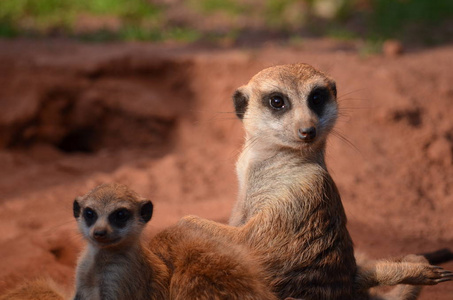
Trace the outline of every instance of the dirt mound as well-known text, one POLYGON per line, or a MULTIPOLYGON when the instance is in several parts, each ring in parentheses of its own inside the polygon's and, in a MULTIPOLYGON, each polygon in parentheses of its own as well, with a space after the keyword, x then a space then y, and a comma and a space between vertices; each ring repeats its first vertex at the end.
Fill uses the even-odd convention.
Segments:
MULTIPOLYGON (((27 278, 48 275, 71 287, 77 254, 83 244, 76 230, 71 213, 71 204, 75 196, 82 194, 102 182, 116 181, 129 185, 140 193, 153 198, 155 213, 148 233, 152 234, 175 222, 183 215, 194 214, 225 222, 235 200, 237 187, 234 171, 234 164, 242 142, 243 131, 233 112, 230 95, 261 68, 282 63, 307 62, 330 74, 337 80, 341 117, 328 146, 328 165, 339 187, 350 222, 350 229, 357 247, 375 257, 424 252, 446 247, 453 248, 453 129, 452 46, 390 58, 378 57, 362 58, 356 52, 331 41, 308 41, 301 50, 271 46, 258 50, 209 50, 133 44, 88 45, 57 41, 19 41, 0 41, 0 211, 0 256, 3 262, 0 271, 0 292, 27 278)), ((451 299, 453 284, 447 283, 439 286, 425 288, 421 299, 451 299)), ((453 269, 452 263, 445 266, 453 269)))
POLYGON ((133 145, 146 147, 156 143, 167 144, 180 114, 186 111, 191 106, 192 93, 186 83, 186 74, 190 66, 189 62, 154 58, 153 54, 130 53, 109 57, 102 57, 87 68, 69 66, 67 61, 40 60, 41 57, 29 57, 29 64, 14 60, 8 64, 10 57, 5 58, 2 62, 4 74, 12 75, 3 77, 2 84, 8 88, 2 90, 3 107, 0 117, 0 133, 2 146, 8 148, 27 148, 36 144, 49 144, 64 152, 93 152, 105 148, 122 148, 133 145))

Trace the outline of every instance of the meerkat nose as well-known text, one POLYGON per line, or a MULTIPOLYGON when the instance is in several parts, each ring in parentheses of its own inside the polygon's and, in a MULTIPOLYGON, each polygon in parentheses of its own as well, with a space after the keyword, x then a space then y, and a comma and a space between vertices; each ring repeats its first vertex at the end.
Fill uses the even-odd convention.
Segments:
POLYGON ((313 127, 301 128, 298 130, 298 134, 299 138, 305 142, 308 142, 313 140, 316 136, 316 128, 312 126, 313 127))
POLYGON ((95 238, 104 238, 107 234, 107 230, 103 229, 104 230, 98 230, 94 231, 93 235, 94 235, 95 238))

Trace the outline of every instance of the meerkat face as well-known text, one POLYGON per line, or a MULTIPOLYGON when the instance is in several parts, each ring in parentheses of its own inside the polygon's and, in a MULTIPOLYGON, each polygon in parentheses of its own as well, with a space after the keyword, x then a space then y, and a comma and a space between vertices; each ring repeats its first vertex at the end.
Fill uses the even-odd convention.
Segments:
POLYGON ((112 184, 99 186, 84 196, 75 198, 73 205, 73 212, 79 226, 79 230, 88 242, 100 248, 113 247, 135 241, 139 236, 144 226, 152 218, 153 206, 151 201, 141 198, 134 192, 130 190, 124 185, 112 184))
POLYGON ((306 64, 295 64, 272 67, 264 70, 254 76, 248 84, 239 88, 233 96, 234 104, 237 116, 242 119, 248 137, 253 141, 264 141, 268 145, 275 145, 297 149, 313 149, 322 144, 335 123, 337 116, 336 87, 334 81, 319 71, 306 64))

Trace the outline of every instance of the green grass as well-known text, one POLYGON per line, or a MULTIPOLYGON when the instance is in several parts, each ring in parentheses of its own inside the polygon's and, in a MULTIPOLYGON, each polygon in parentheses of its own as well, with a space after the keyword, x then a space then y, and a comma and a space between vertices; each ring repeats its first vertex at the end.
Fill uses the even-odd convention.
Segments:
POLYGON ((299 28, 304 25, 306 21, 306 17, 305 15, 306 11, 302 10, 297 6, 300 1, 294 0, 265 0, 264 3, 264 9, 265 23, 272 29, 287 30, 291 28, 299 28))
POLYGON ((362 57, 368 57, 382 52, 382 47, 384 42, 383 39, 377 38, 370 38, 366 39, 364 44, 359 50, 359 55, 362 57))
MULTIPOLYGON (((0 19, 8 18, 12 20, 17 20, 24 17, 37 18, 55 18, 55 14, 71 15, 77 13, 88 13, 96 15, 110 15, 125 18, 147 18, 152 17, 159 13, 159 9, 155 6, 144 0, 80 0, 76 1, 70 0, 2 0, 0 3, 0 19)), ((65 16, 61 16, 63 19, 65 16)))
POLYGON ((203 13, 207 14, 217 12, 223 12, 228 14, 231 16, 236 16, 243 13, 249 8, 247 5, 241 4, 241 1, 229 0, 192 0, 188 2, 191 6, 203 13))
POLYGON ((0 37, 12 38, 17 36, 18 34, 17 30, 16 29, 12 24, 11 22, 3 21, 5 20, 0 20, 0 37))
POLYGON ((280 33, 288 39, 304 32, 309 32, 314 35, 331 37, 344 40, 359 39, 369 41, 371 53, 375 47, 373 41, 391 38, 405 39, 409 38, 427 44, 434 44, 453 40, 447 29, 442 29, 442 25, 453 21, 453 0, 321 0, 334 3, 337 10, 331 17, 325 18, 316 15, 315 8, 318 0, 186 0, 177 4, 181 13, 187 13, 188 18, 182 17, 179 23, 171 21, 168 17, 167 11, 171 6, 153 4, 152 0, 0 0, 0 37, 31 36, 47 36, 55 33, 95 41, 122 40, 146 40, 157 41, 172 40, 191 42, 203 39, 209 41, 238 39, 242 32, 252 31, 257 29, 266 32, 280 33), (215 20, 219 13, 228 15, 233 21, 225 23, 220 31, 210 28, 196 28, 189 20, 199 18, 210 18, 215 20), (78 25, 82 16, 95 21, 98 17, 113 21, 116 25, 104 28, 100 20, 98 27, 88 32, 80 32, 78 25), (250 24, 240 27, 244 20, 254 20, 250 24))
POLYGON ((411 26, 419 28, 435 27, 441 24, 444 20, 453 18, 453 1, 449 0, 408 0, 404 1, 386 0, 373 0, 373 11, 371 17, 372 22, 371 26, 373 31, 380 36, 389 37, 397 37, 405 32, 411 26))
POLYGON ((168 40, 187 43, 191 43, 197 41, 201 36, 201 32, 187 28, 179 27, 175 27, 167 29, 149 28, 144 28, 140 26, 132 25, 123 26, 119 31, 115 32, 108 30, 100 30, 80 35, 78 37, 85 41, 94 42, 107 42, 119 40, 130 41, 149 41, 160 42, 168 40))
POLYGON ((326 35, 335 39, 346 41, 357 39, 359 38, 358 34, 357 34, 350 30, 348 30, 340 26, 336 25, 333 26, 332 26, 326 31, 326 35))
POLYGON ((81 15, 100 16, 111 16, 117 18, 123 23, 127 25, 130 23, 135 24, 139 24, 148 20, 159 18, 161 10, 156 6, 144 0, 71 0, 2 0, 0 3, 0 24, 4 29, 0 29, 0 35, 5 31, 7 36, 10 31, 30 30, 32 31, 45 32, 57 28, 70 33, 74 25, 76 18, 81 15))

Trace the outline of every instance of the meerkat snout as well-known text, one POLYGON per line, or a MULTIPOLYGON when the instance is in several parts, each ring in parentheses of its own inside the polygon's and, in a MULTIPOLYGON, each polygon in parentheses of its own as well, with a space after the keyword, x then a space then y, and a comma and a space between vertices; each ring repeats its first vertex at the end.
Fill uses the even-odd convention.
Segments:
POLYGON ((299 128, 298 133, 298 135, 301 140, 305 142, 310 142, 314 140, 316 136, 316 128, 312 126, 312 127, 303 128, 299 128))
POLYGON ((107 230, 103 229, 104 230, 95 230, 93 233, 94 238, 98 239, 102 239, 103 238, 107 235, 107 230))
POLYGON ((97 223, 91 228, 90 232, 90 236, 97 242, 102 244, 103 243, 108 243, 113 231, 107 224, 97 224, 97 223))

